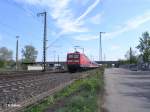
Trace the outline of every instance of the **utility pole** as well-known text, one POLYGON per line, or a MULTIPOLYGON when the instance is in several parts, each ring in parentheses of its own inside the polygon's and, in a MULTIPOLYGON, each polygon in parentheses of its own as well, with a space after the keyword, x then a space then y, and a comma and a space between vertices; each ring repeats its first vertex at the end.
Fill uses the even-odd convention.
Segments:
POLYGON ((84 48, 80 48, 83 50, 83 55, 84 53, 84 48))
POLYGON ((36 14, 39 16, 44 16, 44 31, 43 44, 43 64, 44 66, 43 71, 46 71, 46 51, 47 47, 46 49, 47 43, 46 44, 47 38, 47 12, 44 12, 36 14))
POLYGON ((130 65, 132 62, 132 48, 130 46, 130 65))
POLYGON ((56 59, 55 61, 56 55, 56 51, 53 51, 54 57, 54 66, 56 63, 56 59))
POLYGON ((104 32, 100 32, 100 37, 99 50, 99 61, 102 61, 102 40, 101 42, 102 33, 106 33, 104 32))
POLYGON ((17 41, 16 42, 16 70, 18 70, 18 42, 19 36, 16 36, 17 41))
POLYGON ((104 53, 104 61, 106 61, 106 55, 104 53))
POLYGON ((58 66, 59 64, 59 54, 58 56, 58 66))

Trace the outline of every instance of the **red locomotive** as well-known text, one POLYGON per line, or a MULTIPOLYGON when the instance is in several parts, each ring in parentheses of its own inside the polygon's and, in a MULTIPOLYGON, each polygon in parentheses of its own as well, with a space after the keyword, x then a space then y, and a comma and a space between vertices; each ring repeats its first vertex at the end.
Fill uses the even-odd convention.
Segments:
POLYGON ((82 53, 75 51, 77 52, 72 53, 68 53, 67 56, 67 63, 68 71, 70 72, 74 72, 85 69, 95 68, 99 67, 97 63, 90 61, 86 55, 82 53))

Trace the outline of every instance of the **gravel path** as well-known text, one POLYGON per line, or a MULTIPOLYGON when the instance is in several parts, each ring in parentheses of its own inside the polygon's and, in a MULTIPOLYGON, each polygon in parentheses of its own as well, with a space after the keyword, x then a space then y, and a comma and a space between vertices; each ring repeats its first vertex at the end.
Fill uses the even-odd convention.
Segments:
POLYGON ((105 86, 106 94, 104 98, 104 106, 103 104, 104 110, 106 110, 109 112, 150 112, 150 72, 138 72, 134 71, 134 72, 119 68, 114 68, 110 69, 106 69, 105 72, 105 86))

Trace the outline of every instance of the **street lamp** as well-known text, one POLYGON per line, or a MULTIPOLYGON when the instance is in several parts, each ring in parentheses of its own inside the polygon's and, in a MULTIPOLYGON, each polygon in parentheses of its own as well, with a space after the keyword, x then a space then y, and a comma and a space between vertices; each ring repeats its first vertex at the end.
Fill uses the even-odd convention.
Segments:
POLYGON ((16 70, 18 70, 18 42, 19 36, 16 36, 17 41, 16 42, 16 70))
POLYGON ((104 32, 100 32, 100 37, 99 50, 99 61, 102 61, 102 43, 101 38, 103 33, 106 33, 104 32))

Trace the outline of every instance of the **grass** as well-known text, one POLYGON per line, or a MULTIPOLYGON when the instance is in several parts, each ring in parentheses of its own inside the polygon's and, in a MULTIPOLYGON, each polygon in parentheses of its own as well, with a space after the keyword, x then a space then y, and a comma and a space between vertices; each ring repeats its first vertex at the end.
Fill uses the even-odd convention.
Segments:
POLYGON ((99 92, 103 87, 103 80, 102 82, 103 77, 99 70, 97 70, 93 72, 91 76, 85 79, 82 79, 80 85, 78 89, 82 90, 77 94, 78 95, 72 97, 65 106, 57 110, 56 112, 96 112, 98 107, 97 102, 97 100, 99 92))
POLYGON ((99 92, 103 89, 103 77, 102 73, 103 71, 99 69, 95 70, 90 71, 90 75, 86 78, 78 80, 73 83, 62 90, 63 91, 58 92, 54 95, 50 96, 38 104, 37 105, 28 107, 24 112, 42 112, 47 108, 54 104, 60 100, 66 100, 66 96, 67 97, 71 95, 72 95, 71 98, 70 97, 65 105, 66 106, 61 107, 57 109, 56 108, 56 112, 96 112, 98 107, 97 101, 99 92), (74 94, 75 93, 77 94, 74 94))

